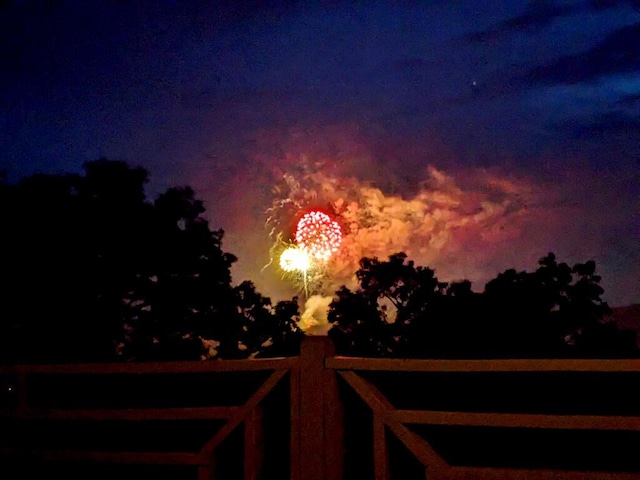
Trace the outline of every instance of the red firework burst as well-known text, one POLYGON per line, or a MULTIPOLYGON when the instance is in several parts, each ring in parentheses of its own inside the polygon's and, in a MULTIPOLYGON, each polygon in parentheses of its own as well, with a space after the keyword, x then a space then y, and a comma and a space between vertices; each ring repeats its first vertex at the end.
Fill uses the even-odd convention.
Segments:
POLYGON ((328 260, 338 249, 342 240, 342 233, 339 224, 328 215, 319 211, 311 211, 303 216, 298 222, 295 236, 297 244, 301 247, 306 249, 314 259, 324 261, 328 260))

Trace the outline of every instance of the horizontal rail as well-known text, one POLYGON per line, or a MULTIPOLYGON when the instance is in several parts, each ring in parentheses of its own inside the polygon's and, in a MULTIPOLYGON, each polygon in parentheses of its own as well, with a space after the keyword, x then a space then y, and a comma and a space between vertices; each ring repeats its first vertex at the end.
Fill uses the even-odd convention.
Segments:
POLYGON ((395 410, 391 416, 402 423, 460 426, 526 428, 557 429, 616 430, 640 431, 640 417, 610 416, 576 415, 517 414, 434 411, 408 410, 395 410))
MULTIPOLYGON (((251 417, 264 399, 286 375, 290 375, 291 413, 296 416, 299 409, 294 400, 299 397, 299 378, 308 359, 303 357, 232 360, 68 364, 60 365, 0 365, 0 375, 17 375, 16 408, 0 409, 0 418, 21 419, 109 421, 198 420, 227 420, 198 451, 173 452, 139 451, 130 452, 75 450, 48 448, 34 448, 0 447, 0 461, 11 458, 28 463, 29 459, 84 461, 103 463, 193 466, 212 469, 212 455, 229 434, 244 423, 249 433, 251 417), (29 375, 138 375, 189 374, 245 371, 269 371, 268 377, 243 406, 95 409, 46 409, 30 407, 29 375)), ((459 480, 537 479, 546 480, 627 480, 640 478, 639 473, 583 472, 557 470, 459 466, 449 465, 431 445, 410 428, 411 424, 540 429, 640 431, 640 416, 566 415, 515 413, 397 410, 362 372, 396 372, 467 373, 516 372, 529 373, 560 372, 611 373, 615 372, 640 373, 640 359, 400 359, 327 356, 324 349, 317 349, 319 353, 313 360, 322 372, 321 364, 343 379, 372 410, 377 444, 376 452, 386 453, 386 436, 393 435, 407 448, 434 478, 455 478, 459 480)), ((311 470, 296 440, 291 441, 291 472, 311 470)), ((376 464, 376 472, 381 475, 388 471, 384 459, 376 464)), ((292 439, 302 434, 294 431, 305 418, 292 423, 292 439)), ((309 478, 327 478, 312 473, 309 478)))
POLYGON ((211 462, 198 453, 180 452, 113 452, 72 450, 26 449, 0 448, 0 456, 7 458, 15 457, 21 460, 30 459, 53 461, 61 460, 82 461, 88 461, 105 463, 128 464, 169 465, 207 466, 211 462))
POLYGON ((466 373, 487 372, 635 372, 640 373, 640 359, 481 359, 464 360, 420 359, 405 359, 342 357, 325 358, 325 367, 338 370, 369 371, 441 372, 462 372, 466 373))
POLYGON ((236 414, 228 420, 222 428, 201 448, 200 453, 203 455, 210 455, 217 446, 241 423, 253 412, 269 393, 289 371, 283 369, 273 372, 251 397, 246 402, 243 406, 239 408, 236 414))
POLYGON ((122 409, 26 409, 4 412, 0 412, 0 418, 13 418, 23 420, 80 420, 103 421, 123 420, 131 421, 166 420, 192 420, 227 419, 237 415, 241 407, 222 407, 157 408, 122 409))
POLYGON ((546 469, 529 469, 507 468, 479 467, 451 467, 448 472, 448 477, 457 480, 527 480, 531 479, 540 480, 638 480, 640 473, 634 472, 581 471, 546 469))
POLYGON ((548 480, 640 480, 640 472, 593 471, 532 468, 478 467, 449 465, 432 447, 428 441, 409 430, 401 430, 411 424, 449 425, 453 426, 551 429, 618 431, 640 431, 640 416, 572 415, 466 412, 442 411, 398 410, 367 380, 359 376, 357 370, 449 372, 482 372, 513 371, 517 372, 570 371, 638 372, 639 363, 635 360, 627 361, 542 360, 479 360, 469 361, 361 359, 355 358, 334 357, 325 359, 325 366, 336 370, 373 411, 374 427, 374 467, 378 478, 389 478, 388 466, 383 459, 379 461, 375 455, 386 455, 384 426, 399 439, 425 468, 426 477, 443 478, 461 480, 523 480, 527 479, 548 480), (381 433, 376 431, 376 420, 383 429, 381 433))
POLYGON ((433 474, 437 479, 439 474, 449 466, 443 458, 433 449, 429 443, 425 441, 415 433, 410 430, 393 416, 394 409, 390 402, 370 383, 353 372, 347 371, 340 371, 340 376, 347 382, 374 413, 374 415, 378 415, 383 424, 399 439, 424 467, 428 469, 428 474, 433 474))
POLYGON ((294 367, 298 364, 298 357, 282 357, 276 358, 228 360, 182 361, 159 362, 96 363, 74 364, 36 364, 0 365, 0 374, 93 374, 97 375, 108 374, 161 374, 184 373, 233 372, 288 369, 294 367))

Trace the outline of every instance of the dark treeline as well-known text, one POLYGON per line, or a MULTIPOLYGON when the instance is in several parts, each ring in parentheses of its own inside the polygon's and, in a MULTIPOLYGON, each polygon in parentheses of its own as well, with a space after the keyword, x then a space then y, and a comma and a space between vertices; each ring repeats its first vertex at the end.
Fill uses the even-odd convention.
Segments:
POLYGON ((130 167, 126 163, 101 159, 84 165, 84 175, 34 175, 14 185, 3 183, 0 187, 0 215, 3 227, 2 268, 2 297, 0 303, 0 355, 2 361, 57 362, 125 359, 148 360, 213 358, 243 358, 258 354, 281 355, 295 353, 301 334, 297 326, 298 304, 294 299, 273 305, 249 281, 233 287, 230 269, 236 257, 222 250, 223 230, 211 230, 203 216, 204 208, 190 187, 171 188, 150 202, 143 191, 149 175, 144 169, 130 167))
MULTIPOLYGON (((0 311, 0 362, 43 362, 233 358, 296 354, 302 334, 297 324, 299 313, 297 298, 276 303, 259 293, 249 280, 234 287, 230 270, 237 257, 222 250, 223 230, 212 230, 204 218, 204 206, 190 187, 172 187, 151 202, 144 191, 149 172, 121 162, 102 159, 85 164, 83 174, 34 175, 14 184, 0 181, 0 218, 3 228, 0 311)), ((329 314, 330 334, 340 354, 378 356, 445 357, 456 356, 635 356, 637 351, 635 335, 604 321, 609 311, 592 261, 570 267, 548 254, 534 273, 506 271, 487 284, 484 293, 474 293, 469 282, 447 284, 437 280, 432 269, 416 266, 400 252, 383 261, 363 257, 358 275, 359 287, 355 292, 344 287, 336 292, 329 314)))
POLYGON ((397 253, 384 262, 374 258, 362 258, 357 275, 359 286, 355 292, 344 287, 338 291, 330 307, 329 320, 333 326, 329 332, 340 354, 368 356, 458 358, 597 357, 635 357, 639 354, 635 331, 621 330, 610 318, 611 309, 601 297, 603 293, 593 260, 571 266, 558 262, 552 252, 539 261, 539 267, 533 272, 507 270, 488 282, 483 293, 473 292, 469 281, 454 283, 439 282, 433 269, 414 265, 403 253, 397 253))

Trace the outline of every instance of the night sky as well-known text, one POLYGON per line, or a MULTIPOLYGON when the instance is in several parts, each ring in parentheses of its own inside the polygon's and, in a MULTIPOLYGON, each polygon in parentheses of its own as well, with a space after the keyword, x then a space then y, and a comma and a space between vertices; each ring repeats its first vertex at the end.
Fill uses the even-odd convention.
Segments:
POLYGON ((418 264, 432 266, 443 282, 469 278, 478 292, 487 280, 509 267, 532 270, 549 250, 568 263, 596 260, 607 300, 613 307, 640 302, 640 1, 495 1, 365 2, 51 1, 0 1, 0 166, 11 181, 35 173, 81 172, 83 163, 103 157, 145 167, 151 175, 147 191, 150 200, 170 186, 190 185, 204 201, 211 227, 225 229, 224 249, 239 256, 233 281, 252 279, 260 291, 279 300, 296 290, 266 266, 272 241, 265 226, 267 208, 279 199, 271 190, 278 179, 305 166, 320 169, 316 195, 347 203, 361 201, 360 210, 382 203, 387 228, 362 232, 360 253, 386 256, 403 247, 418 264), (421 212, 420 222, 406 220, 410 212, 421 212))

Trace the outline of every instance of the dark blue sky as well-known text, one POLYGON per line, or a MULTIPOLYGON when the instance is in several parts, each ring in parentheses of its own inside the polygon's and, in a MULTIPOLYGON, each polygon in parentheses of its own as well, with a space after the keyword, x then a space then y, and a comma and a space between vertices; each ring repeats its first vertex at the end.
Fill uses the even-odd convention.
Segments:
MULTIPOLYGON (((468 260, 469 268, 440 269, 480 281, 507 267, 535 268, 535 260, 551 249, 568 262, 595 258, 605 279, 606 298, 614 305, 640 302, 640 9, 639 1, 590 0, 578 1, 283 2, 101 1, 8 1, 0 3, 0 166, 13 180, 36 172, 79 172, 83 162, 103 157, 125 160, 150 170, 150 198, 170 186, 190 184, 204 201, 213 226, 227 230, 226 249, 240 256, 236 280, 251 277, 269 293, 279 294, 271 279, 258 279, 270 245, 263 228, 264 210, 272 200, 269 188, 276 175, 306 158, 334 162, 332 174, 376 185, 386 194, 409 197, 421 189, 429 165, 449 174, 463 193, 482 171, 502 179, 518 179, 535 203, 535 212, 516 234, 468 260)), ((462 253, 472 238, 455 234, 462 253)))

